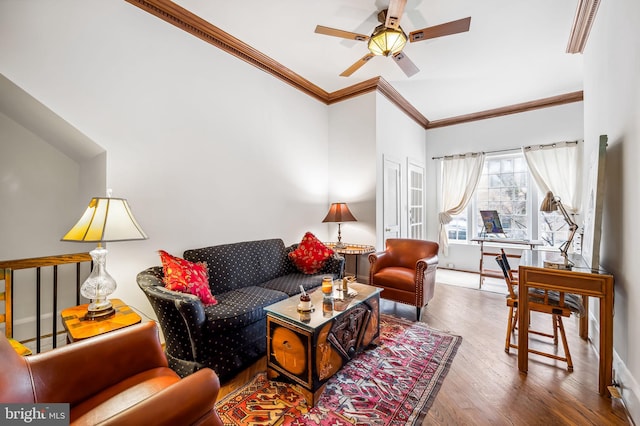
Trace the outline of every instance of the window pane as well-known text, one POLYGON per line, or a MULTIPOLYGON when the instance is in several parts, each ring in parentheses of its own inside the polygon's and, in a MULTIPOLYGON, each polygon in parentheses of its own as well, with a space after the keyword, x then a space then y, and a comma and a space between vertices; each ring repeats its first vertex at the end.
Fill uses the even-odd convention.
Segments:
POLYGON ((449 241, 467 241, 467 223, 466 212, 459 215, 453 216, 452 220, 446 227, 448 237, 449 241))
POLYGON ((474 216, 477 224, 477 236, 483 232, 482 222, 479 212, 481 210, 497 210, 505 233, 509 238, 520 239, 529 239, 528 223, 527 198, 529 182, 529 172, 522 172, 527 168, 521 153, 514 154, 490 156, 486 157, 482 176, 479 182, 475 197, 477 211, 474 216))
POLYGON ((513 172, 513 159, 503 159, 501 162, 501 173, 509 173, 513 172))
POLYGON ((486 172, 488 174, 499 174, 500 172, 500 165, 499 161, 492 161, 488 162, 485 162, 486 172))
MULTIPOLYGON (((539 230, 539 234, 538 238, 543 241, 545 246, 559 247, 562 244, 568 239, 570 231, 569 227, 562 214, 559 211, 547 213, 543 212, 538 212, 539 230)), ((539 193, 539 197, 542 199, 543 194, 539 193)), ((573 219, 575 223, 575 218, 573 218, 573 219)))

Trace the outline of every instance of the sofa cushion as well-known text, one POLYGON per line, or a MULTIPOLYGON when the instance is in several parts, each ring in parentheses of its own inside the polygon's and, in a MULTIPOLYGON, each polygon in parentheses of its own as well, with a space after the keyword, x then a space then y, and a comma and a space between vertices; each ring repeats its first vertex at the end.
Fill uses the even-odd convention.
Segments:
POLYGON ((285 274, 287 263, 286 253, 284 243, 281 239, 264 240, 241 242, 188 250, 184 252, 184 258, 192 262, 206 262, 208 267, 210 287, 212 291, 216 296, 228 291, 259 284, 285 274))
POLYGON ((334 255, 334 251, 325 245, 320 241, 310 232, 306 232, 297 248, 288 254, 289 257, 296 266, 300 272, 307 274, 314 274, 321 270, 328 259, 334 255))
POLYGON ((171 255, 165 251, 159 250, 160 257, 162 262, 164 275, 164 282, 167 289, 195 295, 199 297, 205 305, 212 305, 217 303, 215 298, 210 292, 207 268, 205 263, 194 263, 171 255))
POLYGON ((107 421, 123 411, 123 406, 133 406, 140 404, 171 384, 179 382, 180 378, 175 372, 166 367, 159 367, 139 373, 103 390, 71 408, 70 421, 75 424, 91 424, 96 425, 107 421))
POLYGON ((387 267, 374 274, 375 285, 391 288, 408 292, 416 292, 415 275, 415 270, 403 267, 387 267))
MULTIPOLYGON (((321 285, 323 275, 310 275, 298 272, 279 277, 259 285, 261 287, 279 291, 286 293, 289 297, 300 293, 300 286, 301 284, 306 291, 315 288, 321 285)), ((336 279, 338 278, 335 274, 327 274, 336 279)))
POLYGON ((240 329, 265 318, 267 313, 263 310, 264 307, 289 297, 286 293, 266 288, 254 286, 234 290, 218 295, 219 304, 211 306, 205 307, 205 313, 207 320, 205 323, 209 333, 233 333, 233 330, 240 329))

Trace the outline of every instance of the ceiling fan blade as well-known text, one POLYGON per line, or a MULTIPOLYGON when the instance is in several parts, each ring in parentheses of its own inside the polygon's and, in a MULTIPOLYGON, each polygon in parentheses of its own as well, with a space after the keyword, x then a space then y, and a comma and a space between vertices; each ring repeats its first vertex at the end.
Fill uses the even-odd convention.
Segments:
POLYGON ((401 51, 394 55, 393 54, 393 59, 408 77, 415 75, 419 70, 417 66, 406 56, 406 54, 401 51))
POLYGON ((369 38, 369 36, 361 34, 346 31, 332 28, 319 25, 316 25, 315 33, 338 37, 352 40, 363 41, 367 41, 369 38))
POLYGON ((400 24, 400 20, 404 11, 406 4, 407 0, 390 0, 389 5, 387 12, 386 17, 385 27, 389 28, 398 29, 400 24))
POLYGON ((340 76, 347 77, 351 76, 351 75, 361 67, 372 58, 376 55, 374 55, 370 53, 368 53, 340 74, 340 76))
POLYGON ((413 31, 408 35, 411 42, 420 41, 468 31, 470 26, 471 17, 465 18, 434 26, 425 28, 420 30, 413 31))

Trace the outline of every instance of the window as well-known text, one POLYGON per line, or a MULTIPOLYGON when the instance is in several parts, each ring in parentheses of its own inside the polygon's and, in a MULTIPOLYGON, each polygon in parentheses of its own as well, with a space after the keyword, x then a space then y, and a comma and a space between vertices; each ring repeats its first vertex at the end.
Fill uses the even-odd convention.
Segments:
MULTIPOLYGON (((555 212, 549 213, 539 212, 539 226, 540 230, 538 238, 539 239, 544 242, 544 246, 558 247, 568 239, 570 230, 569 226, 560 212, 555 212)), ((579 243, 579 239, 575 238, 573 241, 575 250, 580 250, 579 243)), ((573 221, 575 222, 577 218, 573 217, 573 221)))
POLYGON ((486 156, 483 171, 474 196, 475 227, 474 237, 482 234, 483 228, 479 210, 497 210, 505 233, 511 239, 525 239, 529 238, 528 214, 530 209, 530 203, 528 203, 529 185, 529 174, 525 159, 521 154, 512 154, 496 156, 486 156))
POLYGON ((455 216, 447 226, 447 233, 450 242, 464 242, 482 235, 483 225, 480 215, 480 210, 494 210, 498 211, 505 234, 509 239, 538 239, 544 242, 544 246, 559 247, 568 237, 568 226, 560 213, 544 213, 537 211, 543 196, 536 188, 522 153, 518 152, 509 154, 486 155, 481 177, 471 202, 464 213, 455 216))
POLYGON ((459 215, 454 216, 451 222, 447 225, 447 229, 448 237, 450 242, 455 241, 467 241, 467 212, 459 215))

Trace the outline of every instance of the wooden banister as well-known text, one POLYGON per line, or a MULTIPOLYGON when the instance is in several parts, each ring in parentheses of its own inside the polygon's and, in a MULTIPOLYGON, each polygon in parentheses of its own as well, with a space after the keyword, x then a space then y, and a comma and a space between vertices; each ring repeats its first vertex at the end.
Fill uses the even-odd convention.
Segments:
MULTIPOLYGON (((80 304, 80 292, 81 262, 93 262, 90 253, 65 254, 32 258, 0 261, 0 281, 4 281, 4 291, 0 291, 0 300, 4 300, 5 306, 5 312, 0 322, 4 322, 6 337, 13 337, 13 314, 14 272, 18 270, 35 269, 36 273, 35 289, 36 321, 36 332, 34 338, 36 342, 36 353, 41 351, 41 297, 41 268, 48 267, 53 267, 53 292, 52 321, 52 347, 56 348, 57 324, 58 286, 58 265, 76 264, 75 283, 76 297, 73 303, 80 304)), ((33 301, 20 301, 20 303, 33 303, 33 301)))
POLYGON ((82 262, 93 260, 88 252, 86 253, 67 254, 41 257, 34 258, 0 261, 0 279, 4 279, 3 269, 7 269, 16 270, 50 266, 82 262))

